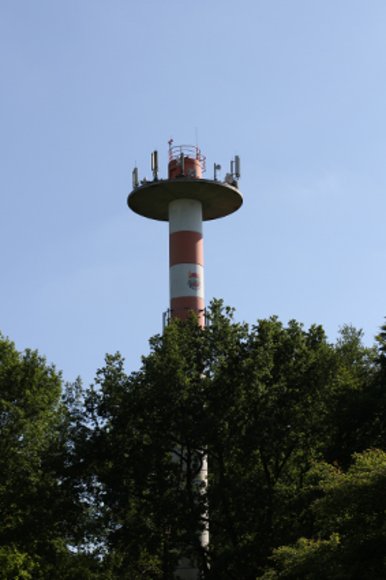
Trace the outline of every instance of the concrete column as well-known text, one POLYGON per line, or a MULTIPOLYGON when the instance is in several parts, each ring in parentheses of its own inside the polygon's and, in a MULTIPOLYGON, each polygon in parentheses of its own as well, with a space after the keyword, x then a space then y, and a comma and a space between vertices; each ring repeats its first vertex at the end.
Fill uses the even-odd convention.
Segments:
POLYGON ((204 326, 205 322, 204 310, 205 306, 204 297, 204 269, 202 223, 202 205, 200 201, 188 199, 173 200, 169 205, 170 259, 170 307, 172 317, 186 319, 193 310, 198 316, 200 326, 204 326))

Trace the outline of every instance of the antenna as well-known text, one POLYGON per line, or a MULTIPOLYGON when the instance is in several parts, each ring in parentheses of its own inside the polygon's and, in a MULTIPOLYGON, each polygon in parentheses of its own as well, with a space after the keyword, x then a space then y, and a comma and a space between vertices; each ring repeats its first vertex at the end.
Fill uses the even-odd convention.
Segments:
POLYGON ((240 157, 237 155, 236 154, 234 160, 235 176, 237 180, 239 179, 241 175, 240 170, 240 157))
POLYGON ((221 170, 221 166, 220 164, 214 163, 214 181, 217 181, 217 171, 221 170))
POLYGON ((154 150, 151 155, 151 167, 153 174, 154 181, 158 179, 158 152, 155 150, 154 150))
POLYGON ((132 172, 132 183, 133 189, 135 189, 137 188, 139 184, 138 175, 138 169, 139 168, 135 167, 132 172))

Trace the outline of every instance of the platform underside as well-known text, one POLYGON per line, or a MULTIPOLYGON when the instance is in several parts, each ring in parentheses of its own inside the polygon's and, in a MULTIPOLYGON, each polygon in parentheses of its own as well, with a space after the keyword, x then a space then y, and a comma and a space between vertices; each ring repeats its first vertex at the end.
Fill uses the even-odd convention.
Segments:
POLYGON ((135 212, 145 217, 163 221, 169 221, 168 209, 170 202, 179 199, 193 199, 201 202, 203 210, 203 220, 210 220, 220 218, 235 212, 243 203, 242 195, 237 188, 226 183, 203 179, 192 179, 180 177, 176 179, 155 181, 144 184, 132 191, 128 197, 128 206, 135 212))

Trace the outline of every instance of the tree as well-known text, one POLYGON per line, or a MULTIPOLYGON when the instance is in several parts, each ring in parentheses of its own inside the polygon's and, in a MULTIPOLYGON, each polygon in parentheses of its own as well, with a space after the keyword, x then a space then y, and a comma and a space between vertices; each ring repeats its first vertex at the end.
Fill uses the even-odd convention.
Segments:
MULTIPOLYGON (((71 440, 69 427, 72 421, 70 407, 66 407, 61 399, 62 389, 61 377, 37 352, 29 350, 19 354, 12 342, 0 336, 0 578, 73 578, 66 575, 70 569, 74 570, 76 561, 84 561, 84 557, 69 548, 81 540, 79 530, 84 509, 80 500, 79 483, 74 477, 70 452, 71 440)), ((76 574, 77 579, 92 577, 88 574, 76 574)))
MULTIPOLYGON (((301 513, 304 507, 299 501, 299 493, 305 476, 314 458, 320 456, 328 438, 329 395, 335 374, 334 351, 328 343, 321 327, 312 327, 306 332, 298 322, 291 321, 286 329, 275 317, 268 320, 260 320, 239 343, 239 352, 234 348, 225 353, 225 362, 215 368, 212 381, 219 398, 224 397, 224 384, 227 395, 221 406, 224 414, 218 413, 218 400, 211 408, 213 420, 217 431, 209 451, 212 484, 209 490, 211 511, 212 548, 214 552, 213 572, 219 576, 237 579, 242 569, 245 578, 254 578, 273 546, 281 544, 283 538, 297 537, 300 529, 307 525, 307 519, 293 516, 301 513)), ((218 325, 223 328, 232 321, 225 321, 220 311, 215 314, 213 333, 218 325)), ((222 335, 216 337, 217 348, 221 349, 222 335)))
POLYGON ((320 478, 319 484, 324 495, 313 502, 312 509, 315 514, 319 537, 310 539, 300 538, 295 545, 281 547, 275 550, 271 559, 275 566, 261 576, 261 580, 273 580, 278 579, 295 580, 302 578, 309 580, 344 580, 348 578, 362 580, 382 580, 386 575, 385 543, 386 539, 386 523, 385 519, 386 505, 385 489, 386 485, 386 453, 380 450, 370 450, 359 454, 355 454, 353 463, 347 471, 343 472, 326 464, 316 465, 314 476, 317 471, 320 478))
POLYGON ((383 504, 380 495, 384 480, 386 376, 385 326, 378 337, 378 348, 364 348, 359 331, 345 326, 336 344, 329 344, 322 327, 314 325, 307 329, 294 320, 285 325, 275 316, 251 326, 235 322, 233 310, 215 300, 208 311, 206 328, 202 329, 193 315, 188 321, 173 320, 163 334, 150 339, 151 353, 143 359, 140 371, 127 375, 121 354, 107 355, 104 367, 97 372, 95 383, 84 393, 80 380, 63 386, 59 373, 34 351, 18 353, 11 342, 0 339, 0 577, 69 579, 171 579, 182 555, 197 562, 205 579, 344 578, 366 573, 354 557, 364 545, 369 556, 366 563, 374 578, 384 573, 379 547, 384 539, 383 504), (196 478, 205 455, 209 458, 209 486, 201 486, 196 478), (208 550, 200 546, 199 533, 206 525, 209 512, 211 541, 208 550))
MULTIPOLYGON (((1 518, 0 543, 4 546, 15 546, 9 553, 9 557, 15 558, 16 552, 34 554, 39 561, 37 553, 43 515, 36 501, 41 498, 42 484, 45 477, 42 467, 44 456, 49 446, 47 435, 54 427, 56 419, 55 407, 59 401, 61 387, 60 380, 53 369, 46 366, 44 361, 34 352, 28 351, 23 355, 18 354, 12 343, 1 337, 0 344, 0 507, 1 518), (35 517, 38 509, 40 513, 40 518, 35 517)), ((20 558, 21 567, 27 558, 20 558)), ((3 559, 6 552, 3 548, 3 559)))
POLYGON ((205 439, 202 414, 203 368, 200 345, 203 340, 203 334, 196 321, 192 320, 186 325, 177 323, 170 326, 163 337, 155 337, 152 341, 152 354, 144 360, 141 372, 126 377, 120 355, 106 357, 106 366, 97 373, 96 388, 90 392, 88 406, 94 426, 93 445, 90 455, 95 458, 94 469, 102 489, 101 496, 104 505, 105 535, 109 551, 109 562, 119 577, 135 578, 144 576, 148 578, 171 577, 179 558, 193 550, 202 559, 196 532, 203 524, 201 520, 205 498, 193 484, 198 467, 195 463, 204 447, 205 439))
POLYGON ((215 301, 209 312, 207 326, 203 331, 193 318, 186 323, 175 321, 151 342, 151 354, 144 358, 141 371, 127 377, 121 356, 108 357, 106 366, 98 373, 96 387, 89 397, 90 418, 94 419, 93 452, 95 473, 102 492, 106 540, 116 573, 130 577, 169 578, 180 555, 191 549, 201 562, 206 577, 239 578, 254 578, 264 567, 272 549, 308 533, 312 526, 312 517, 308 510, 312 497, 302 492, 306 475, 316 459, 321 459, 331 442, 331 419, 336 396, 339 359, 333 346, 328 343, 321 327, 313 326, 306 332, 300 323, 291 321, 286 328, 277 318, 259 321, 253 328, 233 322, 233 312, 215 301), (197 471, 197 458, 208 453, 210 470, 209 488, 200 492, 193 484, 197 471), (209 554, 203 554, 197 542, 197 531, 203 527, 207 504, 210 508, 211 540, 209 554), (204 567, 209 557, 210 569, 204 567), (176 460, 176 452, 183 467, 176 460))
POLYGON ((332 463, 336 463, 347 468, 352 460, 353 453, 360 452, 379 443, 374 429, 375 425, 374 420, 378 405, 380 392, 377 386, 379 369, 377 362, 377 351, 375 347, 369 348, 363 346, 362 341, 363 333, 350 326, 344 326, 335 346, 335 350, 338 368, 335 383, 331 421, 331 433, 330 444, 325 453, 325 459, 332 463))

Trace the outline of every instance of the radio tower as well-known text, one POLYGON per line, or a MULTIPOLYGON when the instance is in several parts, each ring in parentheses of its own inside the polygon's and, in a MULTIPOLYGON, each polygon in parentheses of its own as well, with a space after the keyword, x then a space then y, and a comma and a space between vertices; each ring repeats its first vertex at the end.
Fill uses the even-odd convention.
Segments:
MULTIPOLYGON (((197 316, 200 327, 205 327, 204 268, 203 239, 202 222, 224 217, 238 210, 243 202, 242 195, 238 188, 238 181, 240 177, 240 160, 237 155, 230 163, 230 169, 223 182, 216 177, 221 166, 215 163, 213 179, 208 179, 201 177, 206 170, 206 159, 197 146, 183 145, 175 146, 170 139, 169 148, 168 179, 158 179, 158 152, 154 151, 151 156, 152 181, 143 180, 139 181, 137 167, 132 171, 133 190, 128 197, 128 207, 143 217, 169 222, 169 264, 170 298, 169 308, 164 316, 164 325, 170 317, 185 320, 193 311, 197 316)), ((195 580, 199 577, 197 566, 185 559, 179 565, 176 576, 184 580, 195 580)), ((205 457, 197 479, 198 483, 207 481, 207 462, 205 457)), ((207 528, 201 535, 200 539, 202 548, 207 547, 209 540, 209 532, 207 528)))

